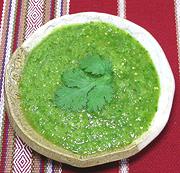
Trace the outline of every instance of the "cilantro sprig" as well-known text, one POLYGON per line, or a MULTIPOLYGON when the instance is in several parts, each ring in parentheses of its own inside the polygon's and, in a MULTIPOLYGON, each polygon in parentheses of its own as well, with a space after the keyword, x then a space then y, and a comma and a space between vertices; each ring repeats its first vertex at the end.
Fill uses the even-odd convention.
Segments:
POLYGON ((64 85, 57 89, 56 93, 55 94, 55 102, 57 106, 65 110, 78 111, 85 109, 89 112, 95 112, 101 110, 106 103, 110 103, 113 97, 112 76, 112 65, 110 61, 97 55, 92 56, 88 55, 80 60, 78 68, 72 69, 65 71, 62 75, 62 80, 64 85))

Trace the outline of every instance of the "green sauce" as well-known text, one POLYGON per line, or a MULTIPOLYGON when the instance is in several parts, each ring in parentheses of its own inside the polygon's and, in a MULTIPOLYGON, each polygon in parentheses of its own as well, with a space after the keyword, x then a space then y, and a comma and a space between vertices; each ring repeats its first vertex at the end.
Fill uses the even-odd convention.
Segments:
POLYGON ((149 127, 157 109, 160 90, 158 75, 148 53, 141 44, 124 31, 121 30, 116 27, 106 23, 92 22, 93 23, 79 24, 66 26, 55 30, 48 36, 36 47, 28 54, 28 60, 24 68, 20 84, 21 106, 28 121, 37 132, 53 143, 68 150, 81 155, 89 155, 104 151, 115 150, 126 146, 131 143, 145 132, 149 127), (78 112, 64 111, 56 106, 53 101, 54 95, 58 87, 62 85, 61 74, 67 69, 77 67, 80 59, 85 56, 88 52, 95 52, 110 59, 113 65, 113 78, 115 90, 115 95, 112 102, 105 105, 102 111, 90 114, 86 111, 78 112))

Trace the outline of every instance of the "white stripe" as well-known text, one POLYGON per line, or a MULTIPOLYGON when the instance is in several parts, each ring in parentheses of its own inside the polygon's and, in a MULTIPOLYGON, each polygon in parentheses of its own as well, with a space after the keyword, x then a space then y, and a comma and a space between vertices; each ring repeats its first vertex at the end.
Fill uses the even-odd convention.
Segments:
MULTIPOLYGON (((7 38, 7 42, 6 49, 4 53, 5 53, 5 67, 8 62, 10 57, 11 52, 11 48, 13 35, 14 21, 15 15, 16 5, 16 1, 12 1, 11 11, 10 14, 9 25, 7 38)), ((3 72, 2 87, 1 93, 0 104, 0 135, 2 131, 2 124, 4 108, 4 75, 5 69, 3 72)), ((5 10, 7 10, 6 8, 5 10)))
POLYGON ((58 172, 61 173, 62 173, 62 164, 60 162, 59 165, 60 163, 58 172))
POLYGON ((129 172, 128 161, 127 159, 123 159, 118 163, 120 164, 119 167, 120 165, 119 169, 119 173, 128 173, 129 172))
POLYGON ((52 160, 50 159, 48 159, 47 166, 46 173, 51 173, 53 171, 52 168, 52 160))
POLYGON ((61 9, 62 7, 61 0, 57 0, 56 9, 56 17, 60 17, 61 15, 61 9))
POLYGON ((2 15, 0 26, 0 43, 2 40, 1 41, 2 38, 2 32, 4 24, 4 18, 6 5, 6 0, 4 0, 3 6, 2 15))
POLYGON ((118 16, 120 16, 122 18, 126 18, 126 4, 125 0, 118 0, 118 16))
POLYGON ((68 15, 69 14, 70 4, 70 0, 67 0, 67 2, 66 6, 67 4, 66 9, 67 9, 66 14, 68 15))
POLYGON ((0 104, 0 144, 2 139, 1 133, 2 131, 2 124, 4 112, 4 92, 3 89, 1 93, 0 104))
MULTIPOLYGON (((120 0, 116 1, 118 2, 118 16, 122 18, 126 18, 126 0, 120 0)), ((129 172, 128 161, 127 159, 121 159, 123 160, 119 161, 119 173, 128 173, 129 172)))
POLYGON ((177 42, 178 53, 179 61, 178 60, 179 64, 179 74, 180 72, 180 0, 176 0, 174 1, 175 3, 175 14, 176 24, 176 28, 177 42))

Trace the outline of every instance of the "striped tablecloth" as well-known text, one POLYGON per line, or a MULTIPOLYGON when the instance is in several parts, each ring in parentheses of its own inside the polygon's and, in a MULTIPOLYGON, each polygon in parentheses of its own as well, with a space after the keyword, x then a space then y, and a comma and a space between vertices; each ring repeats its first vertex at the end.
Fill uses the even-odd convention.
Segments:
POLYGON ((0 28, 0 135, 0 173, 7 173, 11 172, 20 173, 27 173, 31 172, 36 173, 43 172, 51 173, 55 172, 64 173, 150 173, 180 173, 180 89, 179 70, 180 42, 180 0, 109 0, 24 0, 0 0, 0 19, 1 23, 0 28), (176 80, 176 89, 174 101, 170 119, 166 127, 159 137, 141 152, 132 158, 88 169, 80 169, 56 162, 38 154, 29 147, 17 136, 9 123, 8 116, 4 107, 4 93, 3 89, 4 85, 4 69, 11 55, 19 45, 21 45, 24 40, 39 27, 51 19, 67 14, 78 13, 76 12, 95 11, 113 14, 130 20, 144 27, 157 39, 164 50, 167 56, 176 80))

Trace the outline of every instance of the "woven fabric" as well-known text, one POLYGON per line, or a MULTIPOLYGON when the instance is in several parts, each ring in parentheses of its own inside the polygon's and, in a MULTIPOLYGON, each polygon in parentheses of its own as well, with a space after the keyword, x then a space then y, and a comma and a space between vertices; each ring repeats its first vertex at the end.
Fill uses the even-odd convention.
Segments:
POLYGON ((178 56, 180 53, 180 0, 120 0, 24 0, 1 0, 0 3, 0 173, 31 173, 56 173, 54 172, 63 173, 134 173, 180 173, 180 163, 179 159, 180 153, 180 129, 178 126, 180 123, 180 118, 179 114, 180 110, 180 92, 179 69, 179 60, 178 56), (26 39, 39 27, 51 19, 67 14, 71 14, 84 11, 94 11, 107 13, 126 18, 142 26, 152 33, 152 34, 159 42, 166 54, 174 75, 176 83, 176 89, 174 101, 169 122, 161 134, 147 147, 143 151, 129 159, 127 159, 91 168, 82 169, 73 167, 54 161, 43 156, 34 151, 28 146, 16 135, 9 122, 7 113, 4 107, 4 74, 5 66, 8 62, 12 54, 16 49, 26 39))

